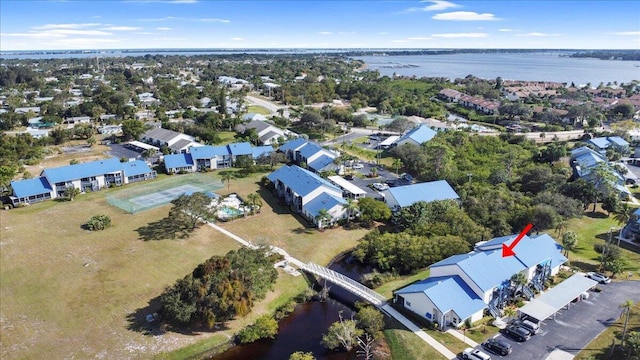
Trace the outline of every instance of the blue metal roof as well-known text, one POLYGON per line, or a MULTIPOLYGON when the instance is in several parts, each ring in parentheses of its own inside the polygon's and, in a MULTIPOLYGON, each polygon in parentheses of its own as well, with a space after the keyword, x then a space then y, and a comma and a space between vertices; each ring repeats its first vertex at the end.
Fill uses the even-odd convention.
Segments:
POLYGON ((300 154, 306 158, 309 158, 318 152, 322 151, 323 149, 322 147, 317 144, 309 142, 307 142, 304 146, 299 149, 300 154))
POLYGON ((118 158, 112 158, 108 159, 100 160, 85 163, 70 165, 56 168, 46 169, 41 173, 50 181, 52 185, 57 183, 71 181, 83 178, 118 172, 122 170, 122 165, 118 158))
POLYGON ((150 173, 153 171, 149 167, 145 161, 139 160, 134 160, 136 161, 121 163, 124 171, 125 176, 129 177, 131 176, 135 176, 150 173))
POLYGON ((304 138, 297 138, 289 141, 279 147, 279 150, 283 152, 289 151, 289 150, 293 151, 303 145, 307 142, 304 138))
POLYGON ((513 234, 492 239, 475 247, 476 251, 467 254, 455 255, 430 266, 435 267, 450 265, 457 265, 478 287, 484 291, 491 289, 509 278, 514 274, 523 270, 543 263, 551 260, 552 268, 567 261, 561 252, 563 248, 552 238, 547 234, 542 234, 535 236, 524 236, 514 250, 516 256, 502 257, 502 243, 510 245, 518 234, 513 234))
POLYGON ((629 146, 629 143, 625 140, 622 138, 618 136, 612 136, 614 137, 609 137, 607 138, 609 141, 617 146, 624 147, 629 146))
POLYGON ((52 192, 52 188, 45 177, 41 176, 36 178, 14 181, 11 182, 11 186, 13 190, 15 196, 20 198, 43 194, 52 192))
POLYGON ((332 157, 326 154, 324 154, 319 157, 308 164, 308 167, 318 172, 323 171, 323 169, 329 165, 334 163, 335 158, 332 157))
POLYGON ((393 187, 388 190, 391 195, 395 198, 400 207, 404 207, 409 206, 416 202, 421 201, 431 202, 441 200, 452 200, 459 199, 459 196, 447 182, 445 179, 437 181, 401 186, 393 187))
POLYGON ((596 164, 600 162, 604 162, 605 160, 601 157, 597 155, 593 152, 589 152, 578 156, 574 159, 579 166, 580 166, 582 170, 595 166, 596 164))
POLYGON ((343 198, 339 198, 330 194, 326 193, 322 193, 307 203, 303 207, 311 216, 315 218, 319 213, 321 209, 329 210, 333 208, 338 205, 343 206, 346 202, 343 198))
POLYGON ((243 142, 239 143, 232 143, 227 145, 228 148, 230 153, 235 156, 242 155, 252 155, 253 153, 252 147, 250 143, 248 142, 243 142))
POLYGON ((601 149, 606 149, 610 144, 609 140, 605 137, 597 137, 589 140, 589 144, 590 143, 596 146, 601 149))
POLYGON ((279 180, 300 196, 304 196, 315 190, 321 186, 325 186, 338 192, 341 192, 341 190, 326 180, 311 172, 295 165, 289 166, 286 165, 281 167, 267 176, 270 181, 275 182, 279 180))
POLYGON ((204 159, 212 159, 218 156, 230 155, 229 149, 225 146, 213 146, 205 145, 207 146, 194 147, 190 147, 189 151, 193 160, 204 159))
POLYGON ((259 157, 263 155, 267 155, 271 154, 274 150, 272 146, 268 145, 263 146, 255 147, 253 149, 253 154, 252 154, 254 159, 259 157))
POLYGON ((173 154, 164 156, 165 167, 167 170, 172 169, 186 167, 190 167, 194 165, 194 161, 189 153, 181 153, 179 154, 173 154))
POLYGON ((424 293, 439 310, 444 314, 450 311, 454 311, 462 321, 463 320, 482 310, 487 306, 481 298, 477 296, 465 282, 458 276, 445 276, 443 277, 436 277, 428 278, 399 290, 395 294, 420 293, 424 293))
POLYGON ((401 142, 407 139, 411 139, 419 144, 426 142, 432 139, 437 133, 426 125, 422 124, 408 132, 401 137, 397 142, 401 142))

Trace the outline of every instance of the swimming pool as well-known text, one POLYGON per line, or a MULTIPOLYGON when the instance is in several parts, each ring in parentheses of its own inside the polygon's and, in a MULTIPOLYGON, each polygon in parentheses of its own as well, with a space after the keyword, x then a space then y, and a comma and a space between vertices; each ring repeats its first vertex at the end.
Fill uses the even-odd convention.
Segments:
POLYGON ((218 216, 222 218, 230 218, 237 217, 243 215, 243 213, 241 210, 234 208, 225 206, 221 206, 218 210, 218 216))

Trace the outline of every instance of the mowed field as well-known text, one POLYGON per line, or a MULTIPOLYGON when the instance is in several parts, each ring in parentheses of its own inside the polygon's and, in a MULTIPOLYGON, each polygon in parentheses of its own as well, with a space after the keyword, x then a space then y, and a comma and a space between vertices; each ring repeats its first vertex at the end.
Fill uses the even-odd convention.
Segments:
MULTIPOLYGON (((110 189, 100 192, 80 195, 73 201, 51 201, 8 211, 0 210, 0 358, 5 359, 117 358, 122 359, 150 358, 195 343, 218 345, 262 313, 272 311, 305 287, 303 278, 283 279, 291 275, 281 273, 276 290, 256 307, 250 317, 229 323, 229 329, 223 332, 186 334, 168 332, 159 336, 145 335, 130 323, 129 317, 148 313, 146 307, 168 286, 187 274, 197 265, 213 255, 220 255, 239 247, 237 243, 207 226, 202 226, 187 239, 171 239, 143 242, 135 230, 166 217, 170 205, 132 215, 106 204, 105 194, 119 189, 110 189), (114 226, 104 231, 92 232, 82 229, 82 224, 95 214, 105 214, 111 217, 114 226)), ((324 232, 306 228, 297 218, 289 214, 266 192, 260 191, 265 197, 261 214, 220 224, 250 241, 265 239, 270 243, 281 246, 302 260, 325 264, 338 253, 353 247, 366 230, 331 229, 324 232)), ((259 190, 258 181, 265 174, 257 174, 250 177, 234 179, 219 193, 238 192, 242 197, 259 190)), ((212 178, 219 178, 219 174, 211 173, 212 178)), ((141 183, 128 186, 145 186, 141 183)))

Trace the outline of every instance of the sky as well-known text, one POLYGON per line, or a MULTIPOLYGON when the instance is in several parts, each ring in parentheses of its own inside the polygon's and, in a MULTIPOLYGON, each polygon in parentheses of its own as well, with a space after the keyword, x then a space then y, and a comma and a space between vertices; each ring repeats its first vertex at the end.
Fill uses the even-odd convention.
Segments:
POLYGON ((640 49, 640 0, 587 0, 523 1, 511 0, 489 1, 348 1, 290 1, 149 0, 0 0, 0 51, 25 50, 190 48, 463 48, 618 49, 640 49))

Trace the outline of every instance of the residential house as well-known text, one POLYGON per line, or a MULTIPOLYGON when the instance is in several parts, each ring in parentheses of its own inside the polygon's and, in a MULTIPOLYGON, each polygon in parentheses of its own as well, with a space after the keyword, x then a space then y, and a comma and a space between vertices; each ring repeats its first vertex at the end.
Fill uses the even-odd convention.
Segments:
POLYGON ((167 146, 173 153, 182 153, 187 152, 190 147, 201 145, 191 136, 171 130, 160 128, 155 128, 145 132, 140 139, 142 141, 160 148, 167 146))
POLYGON ((306 167, 312 171, 318 173, 325 171, 336 171, 340 173, 341 165, 335 164, 335 160, 338 156, 338 154, 330 150, 322 148, 319 144, 298 138, 289 141, 282 145, 278 150, 286 154, 288 160, 293 162, 299 165, 306 164, 306 167))
POLYGON ((574 176, 591 182, 596 181, 593 176, 592 170, 597 166, 600 166, 610 172, 613 180, 612 186, 621 198, 625 199, 632 195, 631 193, 625 185, 625 177, 620 174, 608 161, 604 155, 587 147, 581 147, 571 151, 571 164, 573 168, 574 176))
POLYGON ((608 149, 612 149, 617 152, 624 154, 628 154, 630 150, 629 149, 629 143, 621 137, 617 136, 612 136, 610 137, 598 137, 590 139, 588 143, 594 146, 600 153, 605 154, 608 149))
POLYGON ((432 139, 437 133, 428 126, 424 124, 421 124, 416 127, 403 135, 395 141, 395 146, 401 146, 405 144, 409 144, 420 145, 432 139))
POLYGON ((312 172, 295 165, 290 166, 284 165, 267 176, 274 186, 274 190, 277 196, 290 206, 293 212, 300 214, 318 227, 322 227, 333 224, 347 215, 346 210, 343 205, 346 203, 342 196, 342 190, 316 174, 312 172), (318 217, 322 209, 326 210, 331 218, 320 223, 318 217))
POLYGON ((27 114, 30 112, 34 113, 35 114, 39 114, 41 109, 40 108, 39 106, 35 107, 19 107, 14 109, 14 113, 19 114, 27 114))
POLYGON ((285 131, 266 122, 262 120, 257 120, 255 119, 244 125, 246 129, 255 129, 256 133, 259 138, 260 143, 264 145, 271 145, 276 144, 282 139, 286 138, 286 134, 285 131))
POLYGON ((459 196, 446 180, 439 180, 430 182, 420 183, 394 187, 382 191, 385 203, 394 211, 398 211, 403 208, 410 206, 415 203, 420 201, 429 202, 445 200, 460 200, 459 196))
POLYGON ((524 236, 519 243, 515 256, 502 257, 502 244, 511 244, 517 234, 497 238, 476 244, 474 250, 466 254, 454 255, 430 266, 430 277, 394 292, 394 302, 413 312, 419 316, 444 328, 448 326, 459 327, 467 321, 475 322, 482 319, 485 309, 495 317, 499 317, 508 300, 518 293, 532 299, 534 289, 542 290, 547 279, 558 272, 561 265, 567 260, 562 254, 562 247, 547 234, 532 236, 524 236), (526 284, 516 287, 510 280, 512 276, 521 273, 525 276, 526 284))
POLYGON ((38 178, 16 181, 12 181, 13 196, 9 196, 13 205, 34 203, 65 196, 67 190, 72 186, 82 192, 91 191, 97 191, 111 185, 121 185, 156 178, 156 173, 145 162, 140 160, 122 163, 116 158, 106 159, 54 168, 45 169, 38 178))

